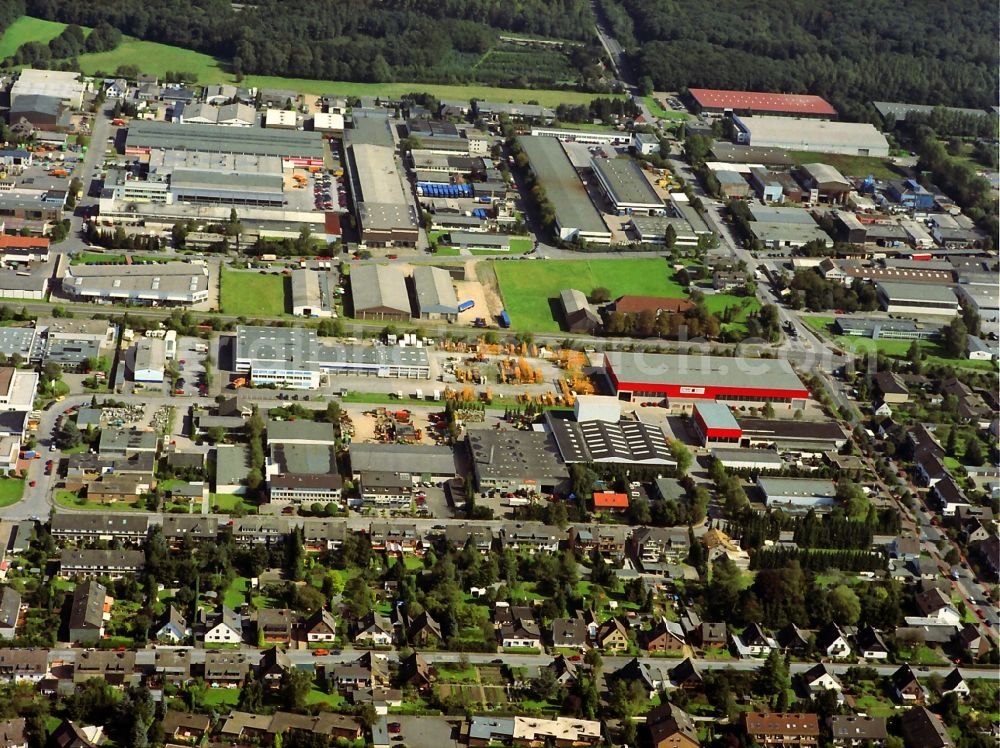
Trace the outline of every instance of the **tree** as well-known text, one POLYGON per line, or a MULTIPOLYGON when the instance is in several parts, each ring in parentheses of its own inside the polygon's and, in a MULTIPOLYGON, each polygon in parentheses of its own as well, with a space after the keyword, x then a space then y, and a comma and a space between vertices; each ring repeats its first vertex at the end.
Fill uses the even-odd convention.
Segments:
POLYGON ((756 687, 758 692, 766 696, 775 697, 790 687, 790 677, 788 667, 783 655, 776 649, 772 649, 763 665, 758 669, 756 677, 756 687))
POLYGON ((337 425, 340 423, 341 413, 341 409, 339 404, 335 402, 329 402, 325 411, 324 417, 327 422, 337 425))
POLYGON ((611 300, 611 293, 609 289, 605 287, 600 286, 592 289, 590 296, 592 302, 597 303, 603 303, 611 300))
POLYGON ((967 328, 961 317, 955 317, 942 331, 942 347, 946 355, 953 358, 960 358, 965 356, 967 345, 967 328))
POLYGON ((79 446, 82 442, 82 436, 75 422, 66 418, 56 437, 56 443, 59 448, 63 450, 71 449, 79 446))
POLYGON ((369 703, 364 703, 358 710, 356 715, 364 730, 369 731, 374 724, 378 717, 375 709, 373 705, 369 703))
POLYGON ((264 693, 262 685, 256 678, 249 677, 241 689, 238 702, 238 709, 242 711, 253 713, 260 713, 263 707, 263 701, 264 693))
POLYGON ((971 433, 968 437, 965 443, 965 451, 962 460, 964 464, 972 466, 979 466, 983 464, 984 460, 984 456, 980 440, 975 433, 971 433))
POLYGON ((532 692, 539 700, 546 701, 553 699, 560 689, 560 685, 553 671, 550 667, 545 666, 540 669, 538 677, 532 681, 532 692))
POLYGON ((683 476, 687 474, 692 462, 692 457, 690 452, 684 444, 676 439, 671 439, 668 443, 669 448, 674 459, 677 463, 677 471, 678 475, 683 476))
POLYGON ((305 708, 307 698, 312 688, 313 682, 312 675, 304 669, 290 668, 283 673, 279 689, 279 695, 284 708, 294 711, 299 711, 305 708))
POLYGON ((206 432, 206 438, 212 445, 217 445, 224 441, 225 437, 225 430, 219 426, 212 426, 206 432))
POLYGON ((848 586, 841 584, 831 589, 827 594, 826 599, 832 615, 833 621, 839 625, 854 625, 858 622, 861 612, 860 600, 855 592, 848 586))

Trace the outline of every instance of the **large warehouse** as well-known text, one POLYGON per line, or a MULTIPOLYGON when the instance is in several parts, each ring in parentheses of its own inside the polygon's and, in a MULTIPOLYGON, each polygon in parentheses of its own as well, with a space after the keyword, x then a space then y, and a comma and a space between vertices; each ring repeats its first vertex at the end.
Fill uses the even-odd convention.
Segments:
POLYGON ((543 189, 556 214, 556 234, 564 241, 584 240, 589 242, 607 244, 611 242, 611 233, 600 214, 593 204, 577 172, 558 139, 550 137, 522 136, 517 140, 529 160, 529 167, 537 182, 543 189))
POLYGON ((889 313, 921 315, 954 316, 959 313, 959 300, 951 286, 937 286, 929 284, 885 281, 878 281, 876 285, 878 299, 884 311, 889 313))
POLYGON ((826 101, 819 96, 802 94, 787 94, 692 88, 688 93, 696 109, 703 112, 714 113, 733 112, 739 114, 748 114, 757 113, 803 117, 832 118, 837 117, 837 111, 826 101))
POLYGON ((427 379, 430 375, 429 359, 425 348, 373 345, 322 345, 314 329, 238 326, 236 332, 235 367, 237 371, 249 373, 252 386, 269 385, 298 389, 316 389, 321 385, 323 376, 332 374, 427 379))
POLYGON ((406 189, 403 184, 403 172, 393 149, 377 145, 362 143, 349 146, 346 167, 349 175, 360 224, 362 243, 371 246, 415 246, 418 236, 418 226, 416 208, 407 198, 406 189))
POLYGON ((178 124, 158 121, 134 120, 129 125, 125 151, 129 155, 145 155, 155 148, 167 150, 196 151, 218 154, 241 154, 253 156, 277 156, 291 166, 323 166, 326 147, 321 133, 292 130, 267 129, 258 127, 242 128, 205 124, 195 129, 178 124))
POLYGON ((449 272, 442 268, 419 265, 414 268, 412 276, 417 305, 418 316, 422 319, 434 320, 443 319, 450 321, 458 320, 458 301, 454 286, 449 272))
POLYGON ((759 147, 769 147, 800 151, 879 157, 889 157, 889 145, 884 135, 870 124, 839 122, 771 116, 744 116, 734 115, 733 120, 736 127, 736 143, 759 147))
POLYGON ((800 403, 809 397, 809 392, 787 361, 779 359, 755 359, 701 356, 650 354, 609 351, 605 353, 605 367, 608 378, 618 397, 623 400, 657 400, 665 398, 731 401, 800 403))
POLYGON ((335 309, 337 285, 333 273, 301 268, 292 271, 291 278, 292 312, 294 316, 317 317, 335 317, 335 309))
POLYGON ((62 289, 68 295, 76 299, 106 303, 119 302, 148 305, 190 305, 209 301, 209 272, 207 264, 203 262, 177 262, 158 264, 109 265, 69 265, 62 280, 62 289))
POLYGON ((605 195, 618 215, 642 214, 647 215, 664 215, 666 211, 664 202, 658 196, 637 164, 630 159, 593 158, 591 162, 594 173, 605 195))
POLYGON ((350 277, 354 316, 360 319, 393 320, 404 321, 410 318, 411 312, 404 274, 400 268, 382 265, 360 265, 352 270, 350 277))

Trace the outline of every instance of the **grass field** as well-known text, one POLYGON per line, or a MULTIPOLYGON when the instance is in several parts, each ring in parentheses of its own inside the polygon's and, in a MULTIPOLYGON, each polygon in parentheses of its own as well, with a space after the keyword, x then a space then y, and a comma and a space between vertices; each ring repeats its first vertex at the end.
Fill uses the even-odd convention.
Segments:
POLYGON ((496 273, 504 303, 515 329, 549 332, 560 331, 558 301, 559 291, 568 288, 574 288, 588 295, 596 287, 608 287, 612 298, 625 294, 650 295, 681 298, 686 296, 684 289, 673 280, 673 271, 662 258, 639 258, 633 259, 578 260, 531 262, 493 263, 493 269, 496 273))
POLYGON ((196 74, 198 83, 229 82, 233 77, 223 69, 221 61, 208 55, 174 46, 140 40, 126 36, 116 49, 104 52, 84 54, 78 58, 82 72, 92 74, 100 70, 112 75, 118 67, 124 65, 136 65, 142 73, 155 74, 161 77, 168 71, 180 71, 196 74))
POLYGON ((654 116, 661 119, 684 121, 688 119, 687 113, 683 111, 669 110, 663 108, 658 102, 654 96, 650 95, 642 98, 650 112, 654 116))
POLYGON ((705 308, 709 311, 722 317, 722 313, 728 308, 733 310, 733 316, 731 321, 722 325, 723 329, 729 331, 745 331, 749 315, 759 310, 761 306, 760 302, 754 297, 746 297, 723 293, 719 294, 706 295, 704 299, 705 308))
POLYGON ((261 274, 257 272, 235 271, 222 268, 221 275, 221 311, 226 314, 240 315, 248 317, 276 317, 286 314, 285 276, 281 275, 261 274))
POLYGON ((5 507, 17 503, 21 499, 23 492, 25 483, 23 479, 5 478, 0 480, 0 507, 5 507))
MULTIPOLYGON (((802 316, 801 319, 809 326, 832 340, 838 347, 857 353, 865 353, 878 351, 890 357, 905 358, 908 354, 912 341, 904 340, 873 339, 862 337, 835 335, 833 329, 834 317, 822 316, 802 316)), ((943 364, 958 367, 992 370, 996 370, 997 364, 991 361, 970 360, 963 358, 953 358, 945 355, 937 341, 920 341, 919 344, 924 354, 926 363, 943 364)))
POLYGON ((831 154, 803 151, 789 151, 789 155, 794 159, 797 164, 812 163, 824 163, 832 166, 846 176, 864 177, 871 175, 878 179, 896 179, 900 177, 900 172, 896 171, 889 160, 875 157, 855 156, 839 154, 831 154))
POLYGON ((214 511, 226 513, 238 510, 245 512, 253 512, 257 509, 255 505, 245 502, 242 496, 230 494, 211 493, 209 499, 210 505, 214 511))
POLYGON ((75 493, 64 490, 55 491, 54 498, 56 504, 72 509, 78 509, 100 511, 106 512, 109 511, 145 511, 145 508, 140 508, 136 504, 119 501, 107 503, 93 502, 83 498, 78 497, 75 493))
POLYGON ((27 16, 22 16, 9 26, 0 39, 0 58, 5 59, 13 55, 20 46, 28 42, 36 42, 47 43, 59 35, 67 24, 48 21, 27 16))

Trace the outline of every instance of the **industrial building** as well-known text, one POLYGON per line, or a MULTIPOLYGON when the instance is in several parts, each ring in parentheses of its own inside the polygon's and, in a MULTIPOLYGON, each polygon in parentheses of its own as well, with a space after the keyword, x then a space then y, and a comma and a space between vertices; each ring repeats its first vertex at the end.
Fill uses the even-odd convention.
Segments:
POLYGON ((609 463, 673 468, 676 464, 663 431, 658 425, 637 420, 620 419, 613 421, 601 419, 583 419, 549 411, 546 415, 546 427, 554 437, 562 460, 566 463, 609 463))
POLYGON ((870 338, 876 340, 880 339, 903 340, 931 340, 940 337, 942 325, 903 319, 878 319, 845 315, 839 315, 834 319, 835 334, 870 338))
POLYGON ((685 218, 677 216, 654 215, 656 216, 633 215, 628 226, 629 234, 638 241, 643 243, 661 245, 666 243, 667 227, 673 227, 676 247, 694 247, 698 245, 699 236, 685 218))
POLYGON ((877 281, 876 286, 877 296, 883 310, 891 314, 904 314, 946 316, 952 317, 958 314, 960 310, 959 302, 954 290, 948 286, 937 286, 928 284, 887 281, 877 281))
POLYGON ((323 378, 332 374, 427 379, 430 375, 430 363, 424 348, 394 346, 334 345, 329 346, 319 343, 315 329, 238 326, 236 332, 236 346, 235 365, 237 371, 249 373, 252 386, 269 385, 298 389, 315 389, 320 386, 323 378))
POLYGON ((719 113, 732 112, 738 114, 751 114, 755 113, 801 117, 836 118, 837 112, 831 105, 819 96, 803 94, 787 94, 694 88, 690 88, 688 94, 696 110, 708 113, 719 113))
POLYGON ((419 265, 414 268, 412 276, 419 319, 456 321, 458 316, 458 301, 453 283, 449 272, 442 268, 419 265))
POLYGON ((983 322, 994 322, 1000 319, 1000 299, 996 284, 991 286, 978 284, 961 284, 956 287, 956 293, 961 300, 975 311, 983 322))
POLYGON ((567 331, 578 333, 591 334, 602 325, 601 317, 587 299, 584 293, 576 289, 562 289, 560 293, 560 302, 567 331))
POLYGON ((809 397, 809 392, 787 361, 780 359, 756 359, 633 353, 609 351, 605 353, 606 374, 617 396, 625 401, 670 399, 691 400, 711 400, 745 402, 782 402, 797 407, 809 397))
POLYGON ((821 163, 810 163, 802 165, 794 170, 794 176, 808 193, 805 197, 809 203, 825 202, 841 204, 846 202, 848 194, 852 191, 853 187, 850 181, 846 178, 835 168, 829 165, 821 163))
POLYGON ((879 157, 889 157, 889 144, 885 137, 870 123, 853 123, 771 116, 746 116, 734 115, 733 120, 736 130, 736 143, 761 147, 770 147, 801 151, 879 157))
POLYGON ((593 158, 591 163, 594 174, 604 193, 617 215, 630 215, 639 213, 649 215, 662 215, 666 213, 665 206, 638 165, 630 159, 604 158, 593 158))
POLYGON ((17 354, 24 362, 36 359, 40 347, 37 340, 37 330, 33 327, 1 327, 0 332, 0 353, 8 360, 17 354))
POLYGON ((65 106, 78 109, 82 107, 84 94, 88 88, 86 80, 77 72, 25 68, 21 70, 16 81, 12 84, 9 94, 10 103, 13 108, 22 97, 39 95, 57 99, 65 106))
POLYGON ((206 152, 212 154, 238 154, 261 157, 269 156, 281 158, 286 166, 323 166, 326 148, 322 134, 313 132, 258 128, 234 128, 218 125, 205 125, 196 129, 159 121, 133 120, 129 125, 125 149, 126 155, 148 155, 152 149, 206 152))
POLYGON ((75 299, 105 303, 122 302, 143 305, 191 305, 209 301, 209 272, 207 263, 199 261, 122 265, 69 265, 62 281, 63 292, 75 299))
POLYGON ((250 127, 257 124, 258 116, 255 108, 249 105, 237 102, 218 106, 207 103, 194 104, 190 106, 178 105, 175 109, 175 117, 181 124, 206 124, 233 127, 250 127), (182 109, 179 115, 176 109, 178 108, 182 109))
POLYGON ((708 446, 712 444, 738 444, 742 433, 740 427, 728 406, 722 403, 712 402, 699 402, 694 405, 692 423, 696 433, 703 446, 708 446))
POLYGON ((548 137, 567 142, 573 142, 588 145, 613 147, 618 146, 626 146, 632 144, 632 133, 625 131, 608 130, 604 131, 537 127, 532 127, 530 133, 531 137, 548 137))
POLYGON ((323 317, 327 318, 336 316, 335 307, 337 286, 334 274, 328 271, 316 271, 303 268, 292 270, 291 278, 292 314, 296 316, 313 317, 323 317))
POLYGON ((741 431, 741 446, 753 448, 762 448, 813 454, 839 450, 848 441, 848 436, 836 421, 811 421, 776 419, 738 418, 741 431))
POLYGON ((405 175, 393 149, 376 145, 361 143, 349 145, 345 166, 350 181, 360 224, 362 243, 371 246, 415 246, 418 234, 417 210, 407 197, 407 190, 403 182, 405 175))
POLYGON ((404 273, 394 266, 367 264, 352 269, 350 280, 354 317, 361 319, 391 320, 404 321, 410 319, 411 313, 404 273))
POLYGON ((153 338, 140 338, 134 346, 133 371, 133 377, 136 382, 147 382, 154 383, 163 382, 166 364, 166 352, 164 340, 153 338))
POLYGON ((831 246, 834 240, 816 224, 808 225, 803 223, 751 221, 748 225, 752 239, 765 249, 796 249, 813 242, 819 242, 824 246, 831 246))
POLYGON ((543 495, 567 492, 569 487, 569 471, 561 456, 555 438, 551 432, 519 431, 496 431, 492 429, 475 429, 468 432, 468 440, 477 486, 480 491, 521 491, 543 495))
POLYGON ((606 244, 611 242, 611 233, 598 210, 594 206, 577 172, 558 139, 551 137, 522 137, 517 140, 529 160, 529 167, 537 182, 543 189, 555 212, 555 231, 559 239, 566 241, 583 241, 606 244))
POLYGON ((790 478, 769 478, 759 477, 756 482, 764 497, 767 507, 781 508, 787 511, 804 511, 833 506, 836 502, 836 487, 833 481, 824 479, 790 478))

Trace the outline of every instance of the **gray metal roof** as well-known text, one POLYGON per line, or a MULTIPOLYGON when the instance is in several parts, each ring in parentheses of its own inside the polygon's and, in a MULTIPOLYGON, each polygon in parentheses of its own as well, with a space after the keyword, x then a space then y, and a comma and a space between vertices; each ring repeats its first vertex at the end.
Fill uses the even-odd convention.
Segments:
POLYGON ((269 419, 266 426, 268 442, 275 443, 293 440, 308 440, 320 442, 334 443, 336 439, 334 426, 330 423, 313 421, 295 420, 282 421, 269 419))
POLYGON ((457 474, 455 455, 450 447, 418 445, 361 443, 353 443, 350 448, 351 469, 355 473, 370 471, 403 472, 414 474, 457 474))
POLYGON ((134 120, 129 124, 126 148, 156 148, 265 155, 319 159, 324 158, 325 146, 321 133, 306 131, 270 129, 256 127, 240 128, 206 124, 193 129, 179 124, 156 121, 134 120))
POLYGON ((591 164, 598 177, 610 192, 614 203, 621 205, 650 205, 660 207, 663 203, 637 164, 629 158, 592 158, 591 164))
POLYGON ((430 313, 457 314, 458 308, 458 302, 454 286, 449 272, 441 268, 421 265, 414 268, 412 275, 417 299, 418 310, 421 314, 430 313))
POLYGON ((272 462, 279 468, 279 472, 300 475, 337 474, 336 448, 325 444, 272 444, 270 449, 272 462))
POLYGON ((600 214, 594 206, 583 184, 558 139, 547 137, 521 136, 518 141, 528 158, 532 169, 555 211, 560 228, 577 229, 588 234, 606 234, 610 233, 600 214))
POLYGON ((566 479, 569 474, 567 467, 560 454, 555 438, 548 432, 503 431, 499 432, 489 429, 477 429, 469 432, 468 440, 478 476, 503 480, 542 479, 566 479))
POLYGON ((756 482, 768 497, 807 497, 816 496, 833 498, 836 494, 836 487, 833 480, 801 478, 766 478, 760 477, 756 482))
POLYGON ((352 269, 350 279, 353 302, 355 311, 371 309, 383 307, 410 314, 410 305, 403 272, 395 267, 383 265, 362 265, 352 269))
POLYGON ((670 384, 709 387, 752 387, 772 389, 808 391, 787 361, 780 359, 752 359, 727 357, 647 354, 609 351, 605 354, 619 381, 632 383, 661 382, 670 384))
POLYGON ((587 462, 658 465, 669 466, 676 464, 669 449, 665 435, 660 427, 640 421, 622 420, 617 423, 596 420, 580 422, 549 413, 545 420, 554 437, 563 460, 568 463, 587 462))
POLYGON ((900 301, 915 300, 923 303, 933 302, 958 305, 958 300, 953 289, 948 286, 937 286, 930 284, 884 281, 878 281, 877 288, 891 301, 900 301))
POLYGON ((251 467, 249 450, 245 445, 219 446, 216 451, 216 483, 224 485, 237 484, 245 480, 251 467))

